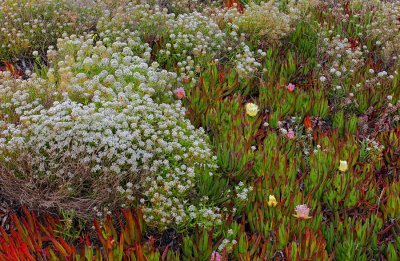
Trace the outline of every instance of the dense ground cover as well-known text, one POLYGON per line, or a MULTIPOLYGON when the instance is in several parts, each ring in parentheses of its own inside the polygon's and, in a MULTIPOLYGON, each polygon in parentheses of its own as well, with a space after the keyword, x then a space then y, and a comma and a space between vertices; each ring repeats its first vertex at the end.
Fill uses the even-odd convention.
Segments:
POLYGON ((0 115, 0 260, 353 260, 397 260, 400 253, 400 1, 322 0, 224 1, 186 0, 163 1, 107 0, 0 0, 0 115))

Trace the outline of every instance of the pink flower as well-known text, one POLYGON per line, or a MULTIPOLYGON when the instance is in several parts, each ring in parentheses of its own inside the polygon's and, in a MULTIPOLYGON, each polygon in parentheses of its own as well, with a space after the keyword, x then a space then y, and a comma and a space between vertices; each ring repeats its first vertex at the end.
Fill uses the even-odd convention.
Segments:
POLYGON ((287 134, 287 138, 292 139, 296 138, 295 137, 295 134, 293 130, 289 130, 287 134))
POLYGON ((177 99, 181 99, 186 97, 185 91, 182 87, 177 89, 174 91, 174 93, 177 99))
POLYGON ((211 256, 210 261, 221 261, 221 256, 218 252, 214 251, 213 251, 211 256))
POLYGON ((291 83, 289 83, 286 88, 288 88, 286 89, 290 92, 293 92, 295 89, 295 85, 291 83))
POLYGON ((309 215, 310 209, 308 208, 306 204, 302 204, 304 205, 300 205, 296 206, 295 210, 296 214, 294 216, 301 219, 308 219, 312 217, 310 216, 309 215))

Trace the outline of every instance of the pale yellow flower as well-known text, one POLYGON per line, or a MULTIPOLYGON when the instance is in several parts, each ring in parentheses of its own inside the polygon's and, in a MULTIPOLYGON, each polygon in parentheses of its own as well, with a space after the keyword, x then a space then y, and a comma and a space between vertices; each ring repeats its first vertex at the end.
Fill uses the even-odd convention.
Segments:
POLYGON ((267 203, 269 207, 273 206, 274 208, 278 203, 274 195, 269 195, 269 201, 267 203))
POLYGON ((341 172, 346 172, 348 170, 348 166, 347 161, 340 161, 340 164, 338 168, 341 172))
POLYGON ((258 106, 256 104, 252 103, 247 103, 246 106, 246 111, 247 115, 251 116, 252 117, 256 116, 259 110, 258 106))

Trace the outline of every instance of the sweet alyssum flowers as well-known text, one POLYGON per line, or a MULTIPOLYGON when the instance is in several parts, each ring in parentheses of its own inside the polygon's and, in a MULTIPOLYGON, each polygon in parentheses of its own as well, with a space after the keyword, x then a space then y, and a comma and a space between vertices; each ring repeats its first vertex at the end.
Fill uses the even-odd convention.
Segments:
MULTIPOLYGON (((177 82, 175 73, 157 69, 157 64, 148 64, 146 58, 138 57, 148 50, 147 46, 129 32, 119 34, 115 32, 120 37, 118 42, 110 41, 107 34, 102 35, 102 41, 95 43, 90 35, 78 37, 74 36, 59 39, 52 63, 58 65, 57 71, 52 67, 48 69, 61 81, 56 83, 36 77, 26 80, 0 79, 0 92, 8 103, 0 102, 0 155, 16 155, 15 151, 24 151, 15 158, 11 158, 13 164, 19 164, 21 160, 29 162, 30 166, 35 166, 35 173, 45 182, 58 182, 66 196, 74 194, 80 197, 95 193, 100 186, 109 188, 99 204, 122 205, 129 206, 138 203, 143 209, 144 219, 148 224, 161 230, 176 226, 186 226, 193 221, 205 226, 209 223, 213 224, 221 220, 219 208, 208 208, 208 201, 198 208, 189 196, 196 190, 198 174, 206 169, 213 171, 217 166, 208 138, 203 129, 196 129, 185 116, 185 109, 180 102, 173 99, 173 89, 178 99, 186 96, 183 88, 176 89, 177 82), (1 117, 5 113, 10 114, 9 118, 18 118, 18 124, 1 117), (82 180, 89 180, 84 191, 77 190, 81 186, 82 180), (33 90, 37 95, 34 101, 29 94, 33 90), (194 207, 192 211, 188 210, 192 202, 194 207), (114 200, 111 195, 118 195, 118 199, 114 200), (10 113, 5 108, 15 108, 10 113), (200 216, 201 222, 196 220, 200 216)), ((21 179, 21 185, 31 179, 29 175, 27 179, 21 179)))

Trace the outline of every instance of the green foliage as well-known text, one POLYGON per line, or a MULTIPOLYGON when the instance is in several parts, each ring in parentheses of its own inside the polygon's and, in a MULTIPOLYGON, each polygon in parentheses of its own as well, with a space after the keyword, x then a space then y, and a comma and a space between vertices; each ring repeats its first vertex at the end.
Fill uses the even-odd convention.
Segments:
MULTIPOLYGON (((126 109, 141 97, 150 96, 156 101, 150 111, 162 111, 162 116, 170 115, 169 106, 185 106, 186 112, 182 109, 178 123, 191 130, 200 128, 205 141, 210 141, 210 150, 195 152, 188 144, 198 143, 193 135, 167 129, 167 140, 179 136, 188 162, 207 156, 214 166, 194 163, 196 179, 186 180, 195 184, 182 195, 171 173, 177 171, 176 177, 183 177, 188 167, 175 150, 158 156, 171 161, 172 168, 160 167, 158 177, 147 166, 138 173, 138 180, 150 177, 146 187, 136 194, 157 195, 146 200, 145 209, 155 202, 161 207, 153 211, 154 216, 168 218, 182 210, 192 221, 168 229, 153 225, 146 212, 125 210, 112 221, 111 216, 95 221, 91 237, 87 234, 86 223, 76 218, 76 213, 62 210, 60 220, 47 215, 40 218, 25 210, 21 217, 12 214, 10 231, 0 228, 0 260, 173 260, 209 260, 212 255, 220 254, 221 260, 397 260, 400 255, 400 62, 398 25, 399 1, 328 0, 324 1, 293 0, 225 0, 211 6, 208 1, 153 1, 144 6, 142 1, 99 1, 99 10, 110 9, 100 15, 95 34, 89 35, 89 29, 75 28, 68 23, 68 19, 77 19, 90 25, 98 9, 78 8, 64 1, 30 1, 42 7, 19 9, 6 0, 0 6, 0 20, 8 20, 10 9, 17 18, 13 24, 5 22, 0 37, 0 61, 31 55, 37 48, 42 56, 48 45, 56 43, 61 33, 54 24, 61 21, 67 34, 78 34, 58 40, 58 50, 49 50, 47 64, 37 57, 31 69, 33 75, 23 75, 19 64, 0 63, 0 108, 0 146, 11 141, 17 143, 20 132, 13 132, 16 124, 30 125, 25 114, 32 104, 42 104, 38 111, 51 108, 54 101, 63 101, 67 92, 71 100, 86 105, 100 92, 103 100, 93 103, 93 111, 101 110, 106 102, 114 102, 118 113, 131 113, 126 109), (42 12, 44 20, 54 27, 54 36, 48 38, 36 29, 28 34, 29 25, 23 23, 42 12), (183 201, 182 209, 163 211, 167 199, 183 201), (60 5, 71 12, 71 16, 53 16, 60 5), (129 73, 118 69, 133 63, 135 67, 129 73), (13 26, 22 32, 22 37, 16 37, 13 26), (126 100, 119 94, 127 91, 131 96, 126 100), (182 96, 172 93, 182 86, 182 96), (22 76, 30 78, 25 82, 15 78, 22 76), (164 188, 166 197, 160 199, 159 195, 164 188), (169 8, 163 10, 154 4, 169 8), (137 74, 147 75, 147 80, 137 74)), ((16 176, 25 177, 20 164, 12 160, 20 158, 19 152, 10 155, 2 154, 0 170, 14 166, 16 176)), ((148 126, 154 126, 154 133, 160 132, 158 120, 148 118, 150 112, 139 114, 144 123, 132 130, 144 128, 138 136, 143 137, 148 126)), ((122 185, 126 195, 137 180, 122 185)), ((8 184, 0 179, 0 195, 8 184)), ((68 107, 66 117, 72 117, 74 110, 68 107)), ((69 121, 61 117, 60 126, 69 121)), ((146 110, 140 104, 133 109, 146 110)), ((93 119, 94 127, 102 119, 93 119)), ((158 135, 151 142, 159 143, 158 135)))
POLYGON ((101 3, 95 6, 91 6, 82 3, 80 4, 73 1, 63 0, 22 0, 17 3, 15 1, 5 0, 0 3, 0 17, 1 21, 5 21, 2 25, 2 29, 0 32, 0 61, 8 61, 29 58, 33 58, 33 50, 44 56, 48 47, 57 43, 57 38, 62 36, 63 32, 68 34, 88 32, 96 26, 96 18, 101 12, 101 7, 105 8, 101 3))

